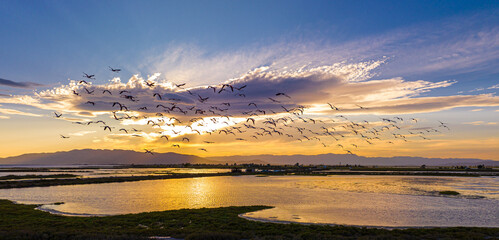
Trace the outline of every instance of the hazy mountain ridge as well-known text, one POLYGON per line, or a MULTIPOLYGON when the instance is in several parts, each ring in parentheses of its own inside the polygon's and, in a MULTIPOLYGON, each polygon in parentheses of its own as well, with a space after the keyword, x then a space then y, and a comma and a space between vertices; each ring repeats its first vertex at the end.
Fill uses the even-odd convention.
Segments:
POLYGON ((206 159, 222 162, 251 162, 251 160, 265 162, 272 164, 293 164, 297 163, 304 164, 324 164, 328 165, 347 164, 373 165, 386 166, 419 166, 424 164, 428 166, 442 166, 465 165, 476 165, 483 164, 489 166, 499 166, 499 161, 478 159, 462 158, 435 158, 413 157, 404 156, 390 157, 366 157, 348 154, 321 154, 317 155, 260 155, 240 156, 242 155, 223 157, 209 157, 206 159))
POLYGON ((0 165, 16 164, 21 165, 55 165, 78 164, 87 164, 91 165, 106 164, 171 164, 190 163, 194 164, 199 163, 212 163, 211 161, 197 156, 180 154, 170 152, 166 153, 154 153, 154 155, 128 150, 105 150, 83 149, 81 150, 75 150, 51 153, 38 153, 26 154, 14 157, 0 158, 0 165))
POLYGON ((25 154, 13 157, 0 158, 0 165, 57 165, 80 164, 96 165, 107 164, 172 164, 189 163, 193 164, 206 163, 214 164, 221 163, 234 163, 243 164, 247 163, 266 164, 293 164, 297 163, 304 164, 324 164, 328 165, 347 164, 373 165, 386 166, 419 166, 424 164, 428 166, 476 165, 483 164, 487 166, 499 166, 499 161, 476 159, 452 158, 430 158, 401 156, 395 157, 365 157, 348 154, 330 154, 308 155, 266 155, 232 156, 210 157, 204 158, 192 155, 179 154, 171 152, 165 153, 154 153, 154 155, 128 150, 106 150, 82 149, 78 150, 64 151, 52 153, 37 153, 25 154))

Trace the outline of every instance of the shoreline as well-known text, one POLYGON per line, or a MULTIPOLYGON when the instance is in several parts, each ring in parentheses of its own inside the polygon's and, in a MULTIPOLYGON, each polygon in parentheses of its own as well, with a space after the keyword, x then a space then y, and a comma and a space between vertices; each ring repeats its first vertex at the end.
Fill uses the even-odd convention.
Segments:
MULTIPOLYGON (((486 228, 495 229, 499 228, 499 227, 494 227, 472 226, 384 226, 362 225, 336 224, 332 223, 320 223, 302 222, 298 222, 283 220, 274 220, 258 218, 248 216, 244 216, 249 213, 243 213, 238 215, 238 217, 251 221, 266 223, 283 224, 297 224, 307 226, 318 226, 341 227, 349 227, 360 228, 373 229, 392 230, 396 230, 419 229, 431 229, 454 228, 459 228, 463 227, 468 228, 486 228)), ((257 211, 263 211, 262 209, 257 211)))
POLYGON ((0 200, 0 214, 5 217, 0 218, 0 236, 6 239, 146 239, 156 236, 170 236, 177 239, 184 239, 193 236, 218 237, 228 236, 232 239, 343 239, 365 238, 369 239, 390 238, 405 239, 409 238, 418 239, 469 239, 473 238, 492 239, 499 237, 499 228, 469 227, 461 227, 390 229, 356 227, 339 225, 297 224, 281 224, 269 222, 256 221, 240 217, 240 215, 271 208, 267 206, 249 206, 191 209, 186 209, 94 217, 61 216, 35 208, 41 206, 32 204, 17 204, 8 200, 0 200))
MULTIPOLYGON (((453 228, 460 227, 471 228, 489 228, 494 229, 499 228, 499 226, 495 227, 487 226, 386 226, 364 225, 345 224, 329 223, 307 222, 298 222, 286 220, 275 220, 245 216, 248 214, 271 209, 276 207, 274 206, 266 206, 270 208, 255 211, 238 214, 238 217, 246 220, 251 221, 266 223, 283 224, 297 224, 307 226, 318 226, 341 227, 347 227, 362 228, 373 229, 394 230, 417 229, 453 228)), ((103 217, 122 216, 131 214, 135 214, 150 213, 148 212, 135 213, 115 214, 100 214, 78 213, 70 213, 44 207, 45 206, 55 205, 55 203, 50 203, 46 204, 40 204, 33 209, 40 211, 46 212, 55 215, 69 217, 81 217, 85 218, 96 217, 103 217)), ((179 210, 198 210, 195 208, 185 208, 183 209, 176 209, 179 210)), ((227 207, 217 207, 209 209, 218 209, 225 208, 227 207)), ((13 201, 16 204, 27 205, 16 201, 13 201)), ((158 212, 175 211, 177 210, 165 210, 158 212)), ((226 206, 229 207, 241 207, 239 206, 226 206)))
MULTIPOLYGON (((119 215, 103 214, 97 214, 77 213, 71 213, 60 211, 53 209, 43 207, 49 205, 55 205, 53 204, 43 204, 36 207, 33 209, 37 210, 47 212, 54 215, 70 217, 104 217, 113 216, 117 216, 119 215)), ((17 203, 15 204, 20 204, 18 203, 17 203)))
POLYGON ((350 176, 398 176, 445 177, 497 177, 497 175, 492 176, 484 175, 454 174, 432 173, 418 173, 396 172, 392 173, 378 172, 329 172, 325 174, 309 173, 297 173, 291 172, 287 173, 253 172, 238 172, 236 173, 228 172, 226 173, 176 173, 165 175, 126 176, 105 177, 73 178, 65 178, 59 179, 55 178, 51 179, 39 179, 33 180, 29 179, 25 179, 14 181, 0 181, 0 189, 24 188, 37 187, 45 187, 65 185, 99 184, 104 183, 131 182, 135 181, 154 180, 203 177, 224 176, 235 176, 256 175, 261 177, 268 176, 321 176, 325 177, 330 176, 339 176, 343 175, 350 176))

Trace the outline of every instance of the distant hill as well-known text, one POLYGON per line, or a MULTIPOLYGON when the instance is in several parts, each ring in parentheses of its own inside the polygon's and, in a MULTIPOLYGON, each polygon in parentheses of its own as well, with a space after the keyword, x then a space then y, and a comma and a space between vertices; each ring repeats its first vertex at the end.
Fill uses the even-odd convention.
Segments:
POLYGON ((439 158, 407 157, 365 157, 348 154, 294 155, 261 155, 239 156, 232 156, 201 158, 197 156, 174 153, 154 153, 154 155, 128 150, 105 150, 83 149, 62 152, 26 154, 14 157, 0 158, 0 165, 93 165, 116 164, 142 164, 146 165, 155 164, 174 164, 189 163, 193 164, 206 163, 212 164, 225 163, 234 164, 232 163, 244 164, 248 163, 263 164, 293 164, 297 163, 304 164, 324 164, 328 165, 347 164, 373 165, 384 166, 419 166, 424 164, 428 166, 476 165, 483 164, 487 166, 499 166, 499 161, 476 159, 452 158, 447 159, 439 158))
POLYGON ((424 164, 428 166, 442 166, 465 165, 478 165, 483 164, 487 166, 499 166, 499 161, 476 159, 452 158, 434 158, 412 157, 401 156, 397 157, 365 157, 349 154, 321 154, 319 155, 256 155, 244 156, 210 157, 208 159, 213 161, 233 163, 262 162, 273 164, 293 164, 297 163, 304 164, 324 164, 328 165, 347 164, 351 164, 387 166, 420 166, 424 164))
POLYGON ((127 150, 104 150, 84 149, 82 150, 74 150, 65 152, 45 153, 26 154, 14 157, 0 158, 0 165, 59 165, 86 164, 90 165, 113 164, 170 164, 189 163, 193 164, 202 163, 213 163, 212 161, 192 155, 186 155, 174 153, 154 153, 154 155, 144 154, 146 153, 127 150))

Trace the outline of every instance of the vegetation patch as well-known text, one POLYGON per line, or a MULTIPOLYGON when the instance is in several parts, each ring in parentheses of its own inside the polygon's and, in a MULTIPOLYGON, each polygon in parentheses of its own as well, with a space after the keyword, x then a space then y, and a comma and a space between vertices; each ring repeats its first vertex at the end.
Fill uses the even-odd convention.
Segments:
POLYGON ((42 179, 19 181, 4 181, 0 182, 0 189, 14 188, 37 187, 44 187, 62 185, 69 185, 92 184, 108 183, 119 182, 127 182, 134 181, 153 180, 183 178, 201 177, 222 176, 226 176, 241 175, 246 173, 209 173, 205 174, 181 174, 161 175, 139 176, 108 177, 94 178, 75 178, 53 179, 42 179))
POLYGON ((455 191, 440 191, 439 194, 444 195, 460 195, 460 193, 455 191))
POLYGON ((1 175, 0 180, 15 180, 30 179, 34 179, 53 178, 71 178, 78 177, 78 175, 70 174, 51 174, 49 175, 12 175, 2 176, 1 175))
POLYGON ((185 239, 342 239, 488 239, 499 238, 499 228, 472 228, 466 227, 415 229, 397 229, 393 230, 360 228, 356 227, 270 223, 251 221, 238 217, 239 214, 271 208, 267 206, 254 206, 189 209, 98 217, 75 217, 55 215, 34 209, 36 205, 28 205, 16 204, 7 200, 0 200, 0 239, 147 239, 152 236, 168 236, 185 239))

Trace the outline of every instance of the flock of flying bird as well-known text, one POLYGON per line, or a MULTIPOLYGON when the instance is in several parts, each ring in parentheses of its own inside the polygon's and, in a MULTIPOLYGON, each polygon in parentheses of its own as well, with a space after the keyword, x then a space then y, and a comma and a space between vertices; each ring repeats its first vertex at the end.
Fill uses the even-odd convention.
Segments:
MULTIPOLYGON (((222 135, 226 138, 232 137, 236 141, 259 140, 270 137, 282 137, 295 141, 319 144, 326 148, 331 147, 336 147, 349 154, 363 145, 371 145, 381 143, 393 144, 397 141, 407 142, 415 138, 429 140, 428 135, 441 132, 441 128, 450 130, 446 123, 441 122, 435 127, 415 127, 419 120, 414 118, 390 117, 380 118, 376 121, 357 121, 340 114, 343 109, 327 102, 334 118, 311 118, 306 116, 307 107, 294 104, 291 96, 284 92, 277 91, 263 102, 261 100, 249 102, 245 90, 252 86, 239 82, 234 82, 213 86, 209 86, 202 89, 204 94, 210 93, 212 95, 204 96, 194 93, 197 88, 187 89, 183 87, 187 84, 174 84, 173 94, 183 97, 170 97, 172 92, 166 94, 155 91, 152 95, 153 102, 132 109, 128 103, 139 104, 140 96, 135 96, 127 89, 99 89, 86 81, 95 80, 95 75, 83 73, 84 80, 79 81, 77 90, 72 90, 72 94, 89 98, 96 95, 107 96, 118 96, 124 100, 105 103, 101 101, 88 101, 82 104, 93 107, 99 104, 107 104, 111 109, 112 119, 118 123, 128 120, 139 122, 151 128, 158 140, 167 143, 172 142, 171 148, 181 148, 181 143, 192 143, 189 134, 208 135, 222 135), (210 99, 215 99, 212 104, 210 99)), ((146 131, 133 128, 120 128, 117 133, 135 137, 143 137, 146 131)), ((72 123, 83 125, 100 124, 104 131, 112 132, 116 128, 102 120, 97 121, 79 122, 72 123)), ((156 83, 152 81, 143 81, 147 87, 156 90, 156 83)), ((216 142, 210 141, 202 141, 204 147, 216 142)), ((121 69, 108 67, 114 73, 119 73, 121 69)), ((62 118, 62 113, 54 112, 55 118, 62 118)), ((144 149, 146 154, 154 155, 153 150, 144 149)), ((369 108, 355 104, 357 109, 364 110, 369 108)), ((207 147, 197 149, 207 152, 207 147)), ((59 135, 64 139, 70 136, 59 135)), ((103 111, 98 108, 94 111, 103 111)))

